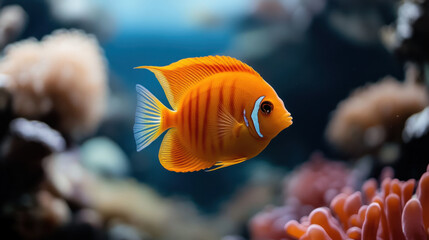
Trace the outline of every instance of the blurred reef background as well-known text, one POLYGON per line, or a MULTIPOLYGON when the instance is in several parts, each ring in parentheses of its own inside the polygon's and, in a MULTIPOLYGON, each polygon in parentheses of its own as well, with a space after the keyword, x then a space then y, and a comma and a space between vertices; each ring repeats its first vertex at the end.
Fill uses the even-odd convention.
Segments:
POLYGON ((196 240, 367 239, 429 239, 429 107, 429 0, 180 0, 121 0, 0 0, 0 239, 29 239, 196 240), (150 72, 132 68, 143 65, 167 65, 183 58, 207 55, 227 55, 238 58, 253 67, 277 92, 294 118, 294 124, 274 139, 261 155, 246 162, 213 172, 177 173, 166 171, 157 159, 161 139, 137 154, 132 130, 136 100, 135 85, 142 84, 167 104, 166 98, 158 82, 150 72))

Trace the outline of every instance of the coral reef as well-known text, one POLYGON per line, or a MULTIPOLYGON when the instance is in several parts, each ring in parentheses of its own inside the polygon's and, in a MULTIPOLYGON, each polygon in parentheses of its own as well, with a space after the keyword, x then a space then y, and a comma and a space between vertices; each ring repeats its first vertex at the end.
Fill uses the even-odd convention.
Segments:
POLYGON ((311 160, 305 163, 285 178, 284 199, 284 206, 278 207, 268 207, 253 217, 250 222, 251 240, 257 240, 270 239, 272 240, 289 239, 284 230, 284 225, 291 220, 297 220, 306 215, 312 210, 318 207, 325 206, 340 192, 352 192, 360 178, 356 173, 347 167, 344 163, 332 161, 325 159, 321 153, 316 153, 312 155, 311 160))
POLYGON ((77 239, 100 240, 169 239, 230 240, 355 239, 428 239, 429 219, 429 172, 425 172, 429 155, 429 117, 427 88, 422 85, 424 78, 429 79, 428 51, 428 0, 406 0, 399 3, 395 0, 268 0, 238 1, 239 10, 219 8, 230 20, 210 14, 210 8, 216 4, 186 2, 174 3, 173 10, 186 11, 179 20, 189 24, 171 31, 170 20, 157 22, 156 16, 170 12, 156 11, 151 2, 105 4, 82 0, 48 0, 36 4, 29 1, 18 1, 22 8, 8 2, 0 10, 0 162, 0 238, 24 240, 77 239), (260 159, 264 164, 212 173, 197 173, 183 177, 173 173, 160 173, 128 144, 131 137, 124 129, 129 129, 134 108, 128 89, 134 78, 129 72, 134 61, 143 61, 148 64, 160 64, 167 59, 211 52, 221 52, 231 43, 228 53, 250 61, 262 61, 254 67, 261 69, 272 82, 283 87, 279 94, 287 96, 291 105, 302 101, 305 105, 295 105, 299 121, 296 138, 284 139, 291 146, 292 152, 278 139, 280 150, 270 150, 266 155, 281 166, 291 166, 303 160, 302 156, 321 145, 322 138, 312 130, 322 130, 323 116, 345 91, 364 81, 372 81, 387 72, 395 76, 401 75, 401 67, 377 44, 380 26, 393 20, 393 10, 397 5, 399 17, 394 26, 385 31, 385 42, 403 59, 414 61, 416 68, 408 66, 404 84, 390 77, 356 90, 349 98, 339 104, 326 131, 326 137, 339 150, 354 157, 371 156, 352 162, 330 161, 318 152, 284 178, 285 168, 277 166, 266 167, 268 160, 260 159), (397 179, 393 179, 393 168, 385 168, 378 183, 373 179, 363 182, 370 175, 373 158, 400 159, 393 165, 397 179), (104 53, 97 41, 112 36, 116 39, 104 43, 114 67, 110 75, 104 53), (150 16, 133 27, 139 12, 130 14, 127 10, 142 5, 150 16), (205 216, 194 202, 202 199, 215 206, 205 207, 214 214, 205 216), (41 38, 48 32, 61 26, 72 26, 86 30, 60 30, 41 38), (184 191, 196 193, 189 199, 174 197, 184 191), (33 35, 42 40, 30 39, 10 44, 15 39, 33 35), (309 95, 315 107, 309 112, 306 106, 309 95), (226 197, 217 189, 230 189, 232 197, 226 197), (111 89, 121 94, 108 95, 108 77, 111 89), (411 176, 422 176, 419 181, 407 180, 411 176), (337 84, 325 84, 327 78, 335 80, 337 84), (107 115, 107 124, 97 128, 107 115), (159 194, 150 184, 164 191, 159 194), (98 129, 97 134, 109 136, 90 136, 98 129), (130 48, 133 54, 123 53, 130 48), (190 42, 188 36, 196 36, 190 42))
POLYGON ((407 81, 403 83, 397 81, 391 77, 388 77, 375 84, 370 84, 356 90, 345 100, 340 102, 331 119, 327 127, 326 134, 327 140, 339 150, 353 156, 360 156, 377 151, 385 142, 401 142, 401 137, 406 119, 413 114, 422 110, 429 102, 427 94, 423 86, 407 81))
POLYGON ((312 211, 309 216, 301 219, 300 223, 294 220, 287 223, 285 229, 289 236, 295 239, 427 239, 429 236, 426 230, 429 226, 428 214, 429 208, 429 172, 425 172, 421 177, 418 184, 416 192, 416 197, 412 198, 415 184, 415 180, 401 181, 394 179, 387 178, 383 180, 381 186, 377 189, 377 181, 373 179, 367 180, 362 187, 362 191, 355 192, 351 194, 347 193, 342 193, 336 196, 332 201, 329 208, 324 207, 318 208, 312 211))
POLYGON ((106 62, 96 40, 92 37, 76 30, 60 30, 44 38, 41 42, 31 39, 9 45, 6 49, 4 58, 0 62, 0 72, 7 76, 9 89, 13 96, 12 108, 15 116, 23 117, 36 120, 41 120, 68 136, 81 137, 93 131, 97 126, 102 118, 107 90, 106 62))
MULTIPOLYGON (((8 45, 0 62, 0 117, 1 121, 0 142, 0 206, 2 211, 0 217, 1 226, 0 231, 2 237, 9 239, 65 239, 70 238, 99 239, 102 234, 100 228, 79 220, 79 208, 76 208, 56 191, 47 177, 44 165, 47 157, 55 153, 64 152, 70 145, 68 141, 88 134, 99 124, 107 91, 105 63, 97 42, 91 37, 77 30, 60 30, 46 37, 40 43, 35 40, 28 40, 8 45)), ((1 37, 10 41, 13 34, 18 34, 18 29, 23 27, 23 16, 19 17, 20 9, 11 7, 3 8, 13 12, 6 16, 1 15, 1 27, 10 28, 1 37), (12 28, 7 24, 13 24, 12 28)))
POLYGON ((99 217, 109 225, 116 226, 123 224, 136 231, 138 236, 146 236, 151 239, 220 239, 208 220, 198 214, 198 212, 192 204, 185 201, 163 198, 148 186, 128 179, 122 180, 103 178, 88 171, 80 163, 77 153, 63 153, 54 155, 46 159, 45 166, 46 171, 49 182, 58 194, 64 199, 83 209, 90 209, 99 217))

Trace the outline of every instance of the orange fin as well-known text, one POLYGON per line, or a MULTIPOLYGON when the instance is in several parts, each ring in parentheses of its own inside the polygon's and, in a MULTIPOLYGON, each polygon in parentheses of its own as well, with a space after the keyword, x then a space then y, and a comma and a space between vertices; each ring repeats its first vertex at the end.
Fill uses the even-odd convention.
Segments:
POLYGON ((163 67, 149 66, 141 66, 135 68, 144 68, 153 72, 164 90, 170 105, 176 110, 178 104, 190 88, 199 82, 208 77, 215 74, 225 72, 247 72, 259 76, 259 74, 246 64, 234 58, 225 56, 206 56, 208 57, 187 58, 163 67))
POLYGON ((235 137, 238 137, 241 127, 244 127, 243 123, 239 123, 228 111, 227 112, 223 106, 220 106, 220 110, 218 113, 218 136, 223 138, 231 134, 235 137))
POLYGON ((220 161, 213 165, 213 168, 211 168, 205 171, 208 172, 214 171, 216 170, 230 166, 241 163, 242 162, 248 159, 245 156, 244 158, 240 158, 232 160, 224 161, 220 161))
POLYGON ((165 136, 161 145, 159 156, 160 161, 163 167, 170 171, 179 172, 191 172, 200 170, 208 168, 214 165, 214 161, 210 161, 204 160, 199 158, 189 151, 186 148, 180 141, 176 129, 170 129, 165 136))

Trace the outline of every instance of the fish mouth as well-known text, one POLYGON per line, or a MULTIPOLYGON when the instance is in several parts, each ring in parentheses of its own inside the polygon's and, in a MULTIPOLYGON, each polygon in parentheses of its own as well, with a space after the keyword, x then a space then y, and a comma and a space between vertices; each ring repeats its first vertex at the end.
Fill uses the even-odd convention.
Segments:
POLYGON ((284 129, 290 126, 290 124, 291 126, 293 122, 292 119, 294 118, 292 118, 290 113, 288 113, 284 115, 283 116, 281 120, 283 129, 284 129))

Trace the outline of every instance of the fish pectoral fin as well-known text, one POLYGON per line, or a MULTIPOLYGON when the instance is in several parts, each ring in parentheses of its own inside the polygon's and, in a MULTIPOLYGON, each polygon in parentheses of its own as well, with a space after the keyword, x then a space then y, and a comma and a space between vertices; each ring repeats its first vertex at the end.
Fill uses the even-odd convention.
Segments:
POLYGON ((209 168, 214 165, 215 161, 210 161, 198 158, 181 143, 177 133, 177 130, 173 128, 168 131, 163 140, 161 146, 159 153, 159 159, 162 166, 168 170, 176 172, 191 172, 209 168))
POLYGON ((219 137, 224 137, 231 134, 236 138, 238 137, 241 129, 244 125, 243 123, 239 123, 228 111, 227 112, 223 106, 220 106, 220 110, 218 113, 218 131, 219 137))
POLYGON ((211 168, 204 171, 208 172, 214 171, 216 170, 230 166, 240 163, 248 159, 245 156, 244 158, 234 159, 235 160, 221 161, 217 162, 214 166, 213 164, 213 168, 211 168))

